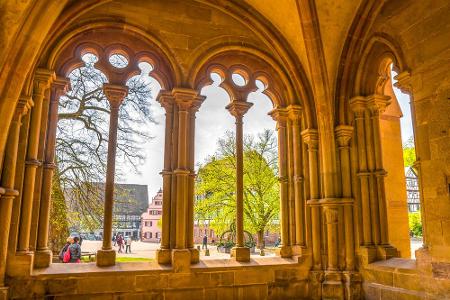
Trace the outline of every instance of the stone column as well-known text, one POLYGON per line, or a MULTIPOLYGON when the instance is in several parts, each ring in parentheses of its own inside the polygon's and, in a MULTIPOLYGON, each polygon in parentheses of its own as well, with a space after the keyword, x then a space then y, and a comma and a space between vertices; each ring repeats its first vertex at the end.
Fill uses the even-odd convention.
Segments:
POLYGON ((14 189, 14 186, 16 167, 19 139, 22 116, 27 113, 33 104, 31 97, 26 97, 26 96, 19 99, 9 130, 4 160, 2 177, 0 182, 1 186, 0 189, 3 193, 0 197, 0 260, 0 287, 3 287, 5 283, 6 262, 8 251, 8 243, 12 209, 13 203, 18 195, 18 191, 14 189))
POLYGON ((280 204, 281 238, 281 245, 279 246, 278 253, 281 257, 292 257, 292 241, 290 240, 289 227, 289 201, 288 178, 288 163, 287 159, 288 157, 287 153, 288 149, 287 144, 287 122, 289 117, 287 108, 276 108, 269 113, 277 123, 278 141, 278 155, 279 171, 280 193, 280 204))
POLYGON ((355 97, 350 100, 350 104, 355 116, 356 138, 358 154, 358 171, 357 175, 360 182, 360 189, 361 215, 363 220, 362 225, 363 236, 362 245, 367 246, 372 245, 372 235, 370 206, 369 191, 369 178, 370 174, 367 169, 366 139, 364 121, 366 106, 366 99, 363 97, 355 97))
POLYGON ((37 69, 34 79, 34 89, 33 93, 34 107, 31 112, 31 119, 28 137, 28 145, 26 157, 26 162, 23 189, 21 211, 19 227, 19 232, 17 258, 19 260, 23 260, 24 272, 29 273, 33 264, 33 253, 29 251, 31 225, 33 210, 33 199, 35 188, 36 169, 42 163, 38 161, 38 155, 40 131, 43 105, 45 93, 54 77, 54 72, 43 69, 37 69), (24 268, 30 268, 27 270, 24 268))
POLYGON ((294 187, 295 211, 295 224, 296 230, 295 241, 295 245, 302 247, 305 247, 305 223, 304 216, 305 218, 303 190, 302 161, 302 145, 300 129, 300 123, 302 111, 301 107, 292 105, 288 107, 289 113, 289 117, 291 120, 292 131, 293 157, 294 187))
POLYGON ((195 126, 196 114, 199 109, 201 104, 206 97, 204 96, 196 96, 193 100, 192 106, 190 107, 189 116, 189 134, 188 161, 188 165, 190 172, 188 180, 188 203, 187 207, 188 215, 186 235, 187 235, 187 247, 191 253, 191 263, 199 263, 199 252, 194 246, 194 212, 195 190, 195 180, 196 176, 195 171, 195 126))
POLYGON ((172 253, 172 261, 173 267, 176 272, 180 272, 188 270, 190 263, 198 261, 198 251, 193 249, 189 250, 188 245, 189 237, 187 237, 187 232, 193 232, 193 217, 190 217, 190 213, 193 212, 193 208, 188 207, 194 203, 189 200, 190 195, 189 184, 189 179, 194 171, 190 169, 190 158, 189 154, 192 149, 191 144, 193 140, 190 135, 194 132, 190 130, 191 120, 190 115, 197 110, 203 98, 198 96, 198 92, 191 89, 177 88, 172 91, 178 110, 178 134, 177 167, 174 173, 176 177, 176 209, 175 213, 176 221, 176 226, 175 249, 172 253))
POLYGON ((156 255, 158 263, 163 264, 168 264, 171 260, 171 248, 170 241, 171 231, 170 227, 175 225, 171 221, 171 203, 172 171, 172 164, 171 160, 172 156, 172 144, 173 124, 174 102, 174 97, 168 92, 162 90, 158 96, 157 100, 166 111, 165 118, 165 133, 164 156, 164 168, 161 173, 163 180, 163 198, 162 217, 161 240, 161 244, 160 249, 157 250, 156 255))
POLYGON ((244 245, 244 231, 243 198, 244 194, 243 175, 243 117, 253 104, 248 102, 242 101, 234 100, 225 107, 235 118, 236 123, 236 246, 232 249, 231 256, 235 258, 238 261, 250 261, 250 249, 244 245))
POLYGON ((52 253, 48 246, 49 216, 50 218, 51 201, 52 179, 55 167, 55 152, 56 134, 58 119, 58 112, 59 98, 65 94, 70 82, 64 78, 57 78, 52 84, 51 96, 48 117, 48 122, 45 146, 45 150, 43 167, 42 182, 39 216, 39 220, 37 240, 37 249, 35 255, 34 265, 38 268, 48 267, 50 265, 52 257, 52 253))
MULTIPOLYGON (((348 199, 352 198, 351 181, 350 150, 349 142, 353 134, 353 127, 351 126, 341 125, 336 128, 336 134, 339 150, 341 172, 342 192, 342 197, 348 199)), ((354 257, 354 233, 353 216, 353 200, 350 204, 344 205, 344 221, 345 243, 345 255, 346 271, 353 271, 355 266, 354 257)))
POLYGON ((377 193, 377 198, 379 214, 379 219, 380 241, 382 245, 387 245, 388 243, 387 213, 384 180, 386 173, 383 167, 382 156, 380 125, 380 116, 385 110, 390 103, 390 97, 381 95, 373 95, 368 98, 368 104, 371 114, 371 120, 373 132, 374 142, 375 173, 375 177, 377 193))
MULTIPOLYGON (((325 220, 327 228, 327 271, 337 271, 338 269, 338 211, 337 206, 330 203, 325 205, 324 206, 324 210, 325 220)), ((330 201, 336 201, 335 199, 330 201)))
POLYGON ((307 153, 308 151, 309 171, 310 199, 307 203, 311 206, 312 240, 313 264, 313 270, 319 270, 322 268, 321 257, 321 220, 320 216, 319 191, 318 162, 318 131, 315 129, 308 129, 301 132, 304 142, 308 145, 307 153))
POLYGON ((108 144, 107 167, 104 199, 104 211, 103 234, 103 238, 102 249, 97 251, 97 266, 108 266, 115 265, 115 260, 116 254, 114 249, 112 249, 112 234, 113 212, 114 203, 115 165, 117 142, 117 136, 119 112, 119 107, 128 93, 128 87, 119 85, 107 84, 103 84, 103 90, 110 104, 110 112, 109 135, 108 144))

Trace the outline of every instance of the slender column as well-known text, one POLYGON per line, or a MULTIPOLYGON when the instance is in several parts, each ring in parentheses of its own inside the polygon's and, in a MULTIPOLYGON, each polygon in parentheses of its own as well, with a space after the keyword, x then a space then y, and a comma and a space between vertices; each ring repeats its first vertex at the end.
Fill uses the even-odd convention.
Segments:
POLYGON ((369 198, 369 173, 367 169, 367 160, 364 121, 364 115, 366 107, 366 99, 363 97, 356 97, 350 100, 351 107, 355 115, 355 124, 357 136, 358 160, 359 169, 357 175, 360 181, 361 200, 363 233, 363 239, 362 244, 366 246, 372 245, 371 224, 371 218, 369 198))
POLYGON ((115 164, 117 144, 117 136, 119 112, 119 108, 122 102, 128 93, 128 88, 125 86, 109 84, 103 84, 103 90, 110 104, 110 115, 107 162, 107 169, 105 187, 105 193, 103 235, 102 249, 97 251, 97 266, 110 266, 115 264, 115 252, 112 248, 112 232, 113 214, 114 198, 115 164))
POLYGON ((296 241, 295 214, 296 210, 295 203, 295 198, 294 175, 294 171, 293 134, 292 121, 288 116, 286 123, 286 144, 287 166, 288 194, 289 228, 289 241, 291 247, 295 245, 296 241))
POLYGON ((45 96, 45 92, 49 86, 54 76, 54 73, 48 70, 42 69, 37 69, 34 79, 34 91, 33 93, 34 107, 31 113, 31 120, 29 132, 29 138, 27 151, 24 181, 22 201, 22 205, 19 229, 18 252, 22 254, 28 253, 29 249, 30 235, 32 216, 33 196, 35 188, 35 184, 36 170, 40 163, 38 160, 38 152, 41 121, 43 102, 45 96))
POLYGON ((232 252, 232 256, 235 256, 236 260, 241 261, 250 261, 250 253, 249 249, 245 247, 244 240, 244 221, 243 204, 244 196, 243 173, 243 117, 253 104, 248 102, 235 100, 226 106, 226 109, 235 117, 236 123, 236 245, 232 252))
POLYGON ((308 146, 309 173, 310 189, 310 199, 308 203, 311 207, 312 238, 313 262, 313 267, 316 271, 322 268, 320 247, 321 243, 321 234, 320 207, 318 202, 319 196, 320 198, 319 191, 318 164, 318 131, 315 129, 307 129, 302 132, 302 136, 304 141, 308 146))
POLYGON ((289 118, 293 121, 291 122, 292 130, 292 146, 293 156, 294 164, 293 162, 294 182, 295 220, 295 225, 296 229, 295 233, 295 244, 304 247, 305 245, 305 223, 304 218, 305 214, 304 209, 303 192, 302 159, 302 146, 300 130, 300 121, 302 112, 301 107, 297 106, 289 106, 289 118))
POLYGON ((170 200, 171 196, 172 166, 171 165, 172 143, 173 121, 173 112, 174 100, 172 96, 166 93, 162 92, 159 95, 157 100, 166 111, 165 118, 165 134, 164 157, 164 168, 161 174, 163 178, 163 198, 162 217, 161 240, 161 249, 170 249, 170 235, 171 217, 170 219, 171 204, 170 200))
POLYGON ((18 194, 18 191, 14 189, 14 185, 18 148, 21 123, 22 116, 30 109, 33 103, 30 97, 22 97, 18 102, 9 131, 5 153, 3 172, 0 183, 1 185, 0 190, 4 192, 0 199, 0 228, 2 228, 0 231, 0 255, 0 287, 4 286, 4 282, 6 269, 6 262, 8 250, 8 242, 10 227, 12 209, 13 203, 18 194))
POLYGON ((368 104, 371 114, 371 119, 373 131, 374 143, 375 167, 375 176, 377 192, 377 197, 379 216, 380 241, 382 245, 387 245, 389 241, 388 240, 387 212, 385 191, 384 178, 386 175, 383 165, 382 159, 382 155, 380 125, 380 116, 385 110, 390 103, 390 97, 381 95, 371 95, 368 100, 368 104))
POLYGON ((366 141, 367 167, 368 172, 369 192, 370 213, 371 213, 372 240, 375 245, 378 245, 380 242, 380 234, 379 213, 377 195, 378 194, 375 175, 375 165, 374 142, 373 131, 371 119, 369 110, 365 110, 364 115, 365 113, 364 123, 365 127, 366 141))
MULTIPOLYGON (((351 186, 350 152, 349 142, 353 134, 353 126, 340 125, 335 129, 339 150, 341 171, 342 191, 342 198, 351 198, 352 195, 351 186)), ((355 265, 354 258, 354 240, 353 217, 353 209, 352 204, 344 205, 344 221, 345 243, 345 255, 346 270, 349 271, 353 270, 355 265)))
POLYGON ((281 244, 279 250, 279 255, 282 257, 292 257, 292 240, 291 240, 289 224, 290 224, 289 203, 288 174, 288 159, 287 132, 288 110, 284 108, 276 108, 269 113, 277 123, 278 141, 278 155, 279 171, 280 193, 280 209, 281 231, 281 244))
POLYGON ((34 265, 39 268, 47 267, 51 264, 52 253, 48 247, 48 240, 49 222, 51 203, 51 190, 53 173, 56 166, 54 161, 55 157, 55 152, 56 134, 58 118, 58 106, 60 97, 65 94, 70 82, 64 78, 57 78, 52 84, 52 91, 49 109, 45 151, 44 158, 40 206, 37 242, 37 250, 35 254, 35 258, 34 265))
POLYGON ((195 188, 195 180, 196 176, 194 167, 195 165, 195 127, 196 113, 200 107, 205 98, 204 96, 198 96, 193 99, 193 102, 190 108, 189 117, 189 134, 188 161, 188 165, 190 173, 189 177, 188 192, 188 214, 187 229, 186 233, 187 237, 187 248, 191 250, 191 253, 195 251, 195 259, 191 262, 198 262, 196 249, 194 249, 194 210, 195 188))
POLYGON ((324 211, 326 224, 327 228, 327 251, 328 253, 327 270, 332 271, 338 270, 338 253, 337 249, 338 243, 337 239, 338 237, 338 211, 337 207, 333 205, 329 205, 324 207, 324 211))

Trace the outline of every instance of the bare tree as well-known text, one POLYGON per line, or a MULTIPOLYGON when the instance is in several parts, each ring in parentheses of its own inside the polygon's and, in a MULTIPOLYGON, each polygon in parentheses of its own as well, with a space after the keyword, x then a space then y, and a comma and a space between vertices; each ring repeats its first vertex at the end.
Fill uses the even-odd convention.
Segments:
MULTIPOLYGON (((71 84, 71 89, 65 96, 61 97, 59 104, 57 137, 56 142, 56 158, 59 176, 55 178, 59 183, 68 203, 69 219, 79 224, 86 229, 98 228, 103 214, 103 195, 98 183, 104 182, 106 171, 106 166, 110 110, 109 103, 102 90, 103 83, 107 82, 106 76, 94 67, 96 58, 93 54, 84 55, 85 66, 75 69, 69 76, 71 84)), ((142 73, 128 80, 129 93, 120 107, 118 131, 117 154, 116 162, 117 168, 117 177, 121 176, 121 167, 129 166, 138 173, 138 166, 144 161, 145 157, 141 147, 145 141, 152 138, 149 133, 147 124, 151 122, 155 123, 150 108, 151 92, 148 74, 143 67, 142 73)))

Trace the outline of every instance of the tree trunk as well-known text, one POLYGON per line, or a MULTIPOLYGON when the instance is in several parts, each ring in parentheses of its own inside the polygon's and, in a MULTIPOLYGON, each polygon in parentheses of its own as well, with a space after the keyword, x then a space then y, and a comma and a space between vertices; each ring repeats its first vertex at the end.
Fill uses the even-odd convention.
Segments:
POLYGON ((257 235, 258 241, 257 239, 258 244, 257 247, 262 250, 263 249, 265 248, 264 231, 265 230, 259 230, 258 232, 257 230, 257 235))

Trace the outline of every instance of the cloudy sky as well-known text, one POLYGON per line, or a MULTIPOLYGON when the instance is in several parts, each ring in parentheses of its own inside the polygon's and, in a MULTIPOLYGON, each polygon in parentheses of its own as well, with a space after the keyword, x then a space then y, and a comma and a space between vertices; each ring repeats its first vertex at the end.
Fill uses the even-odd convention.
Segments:
MULTIPOLYGON (((203 162, 205 158, 215 152, 218 138, 222 137, 226 130, 235 130, 234 119, 225 108, 229 100, 227 93, 222 89, 217 86, 217 81, 212 85, 203 88, 202 93, 207 97, 197 114, 196 125, 195 148, 195 160, 196 164, 203 162)), ((158 124, 150 124, 149 129, 154 138, 143 145, 147 159, 144 164, 140 167, 140 174, 128 171, 126 167, 123 168, 123 174, 128 174, 123 176, 119 181, 125 183, 143 184, 148 185, 149 197, 152 198, 162 185, 162 179, 159 173, 163 167, 164 139, 164 111, 156 101, 152 100, 151 105, 152 111, 158 124)), ((263 94, 259 90, 249 95, 249 101, 255 103, 244 117, 244 134, 256 134, 267 128, 275 130, 275 122, 266 114, 273 108, 269 98, 263 94)), ((394 90, 398 99, 404 115, 401 120, 402 128, 402 138, 405 142, 412 134, 412 128, 409 104, 409 96, 401 93, 398 89, 394 88, 394 90)), ((161 88, 158 83, 154 80, 150 80, 152 85, 153 100, 161 88)))

